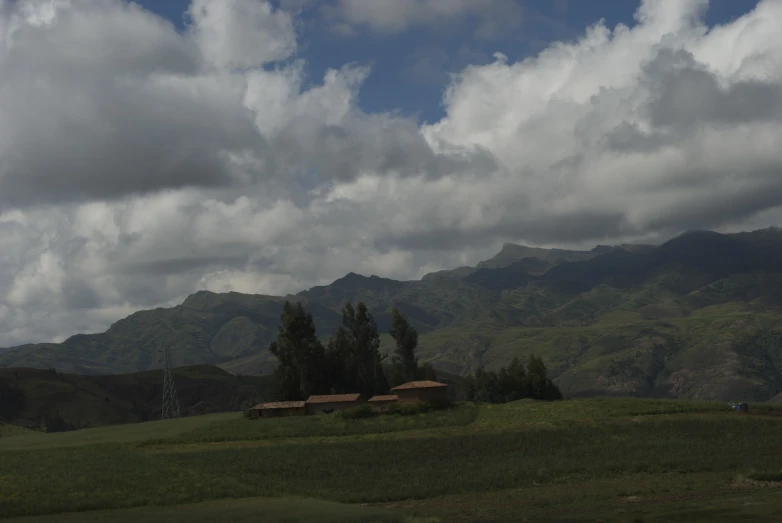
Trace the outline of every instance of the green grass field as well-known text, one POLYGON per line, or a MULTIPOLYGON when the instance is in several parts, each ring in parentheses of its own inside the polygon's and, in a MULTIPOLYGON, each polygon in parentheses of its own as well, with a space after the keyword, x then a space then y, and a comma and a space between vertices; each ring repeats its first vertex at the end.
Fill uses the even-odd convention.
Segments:
POLYGON ((15 425, 8 424, 0 421, 0 438, 16 436, 29 435, 33 435, 38 434, 38 432, 22 427, 15 425))
POLYGON ((269 514, 262 521, 328 521, 323 514, 334 514, 334 521, 403 521, 403 517, 433 517, 442 522, 580 521, 774 521, 774 513, 782 513, 782 448, 782 417, 768 405, 752 405, 750 414, 733 413, 725 404, 619 398, 597 398, 545 403, 524 400, 504 405, 462 406, 458 409, 409 417, 387 416, 351 421, 325 416, 250 421, 237 414, 222 414, 62 433, 0 437, 0 517, 33 517, 25 521, 245 521, 254 514, 269 514))
POLYGON ((54 433, 46 433, 30 431, 24 437, 0 438, 0 450, 19 450, 28 449, 33 450, 51 448, 63 448, 96 445, 137 443, 156 439, 177 437, 181 434, 187 434, 209 425, 220 425, 233 422, 239 417, 239 413, 220 413, 169 420, 99 427, 75 431, 54 433))

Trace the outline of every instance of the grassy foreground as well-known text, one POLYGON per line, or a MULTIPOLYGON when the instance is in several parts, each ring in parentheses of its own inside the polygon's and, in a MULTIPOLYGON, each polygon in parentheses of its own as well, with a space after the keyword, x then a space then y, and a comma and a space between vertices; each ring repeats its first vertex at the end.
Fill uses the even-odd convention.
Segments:
MULTIPOLYGON (((312 518, 305 510, 308 503, 286 501, 291 495, 353 505, 327 505, 337 511, 362 510, 361 503, 392 510, 384 516, 356 512, 356 521, 402 521, 402 516, 434 516, 444 522, 581 521, 729 521, 740 520, 767 521, 782 510, 782 489, 775 488, 782 469, 782 417, 769 406, 753 405, 750 415, 730 411, 725 404, 615 398, 599 398, 548 403, 522 401, 504 405, 472 406, 409 417, 388 416, 365 420, 344 420, 329 416, 247 421, 236 414, 221 414, 65 433, 24 435, 0 438, 0 517, 36 516, 80 511, 128 509, 94 516, 104 521, 207 521, 198 518, 214 510, 240 522, 243 509, 256 514, 265 506, 274 522, 274 509, 287 514, 285 521, 324 521, 320 507, 312 518), (198 508, 187 504, 234 499, 198 508), (284 508, 286 504, 302 509, 298 514, 284 508), (243 498, 283 497, 277 500, 243 498)), ((60 515, 31 521, 71 521, 60 515)), ((85 513, 69 516, 74 521, 91 521, 85 513)), ((349 512, 337 521, 353 521, 349 512)))

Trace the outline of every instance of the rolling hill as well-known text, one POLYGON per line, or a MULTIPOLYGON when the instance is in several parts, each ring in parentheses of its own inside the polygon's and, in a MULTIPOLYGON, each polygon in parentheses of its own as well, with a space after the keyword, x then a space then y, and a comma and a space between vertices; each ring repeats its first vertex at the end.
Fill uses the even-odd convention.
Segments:
MULTIPOLYGON (((0 369, 0 386, 9 386, 23 391, 25 400, 20 410, 4 421, 17 426, 35 430, 56 431, 159 419, 161 411, 162 389, 162 371, 148 371, 126 374, 84 376, 41 369, 19 368, 0 369)), ((209 364, 174 369, 178 397, 182 414, 191 415, 240 410, 250 404, 267 398, 267 376, 236 376, 209 364)))
MULTIPOLYGON (((479 367, 496 368, 519 356, 541 353, 557 383, 567 395, 619 394, 725 400, 729 399, 766 400, 782 391, 782 229, 772 228, 736 234, 720 234, 708 231, 691 231, 658 246, 642 245, 599 246, 589 251, 532 248, 507 243, 498 255, 476 266, 429 274, 417 281, 400 281, 351 273, 331 283, 284 297, 198 291, 177 307, 137 312, 114 324, 104 333, 73 336, 62 343, 29 345, 0 351, 0 366, 49 368, 81 374, 125 373, 157 368, 156 349, 164 344, 171 345, 175 366, 208 364, 241 374, 267 374, 276 363, 266 349, 276 333, 282 303, 287 299, 301 301, 314 316, 319 334, 325 339, 332 334, 340 321, 339 308, 347 301, 365 301, 376 317, 381 333, 388 330, 390 309, 395 306, 405 312, 420 333, 419 356, 442 371, 461 375, 479 367)), ((382 349, 391 350, 391 339, 385 334, 382 349)))

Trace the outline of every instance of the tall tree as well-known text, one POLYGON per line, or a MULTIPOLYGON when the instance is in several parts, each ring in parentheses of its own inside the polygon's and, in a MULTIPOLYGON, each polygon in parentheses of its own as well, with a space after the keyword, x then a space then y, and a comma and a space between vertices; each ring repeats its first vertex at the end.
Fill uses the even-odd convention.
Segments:
POLYGON ((426 380, 431 381, 437 381, 438 379, 436 372, 430 362, 426 362, 420 367, 419 367, 416 379, 426 380))
POLYGON ((387 392, 387 382, 385 391, 383 388, 385 378, 381 364, 385 357, 381 355, 379 349, 380 343, 379 334, 375 320, 364 302, 359 302, 356 307, 354 330, 357 368, 358 366, 359 390, 366 396, 387 392))
POLYGON ((26 405, 26 396, 23 390, 14 385, 10 385, 0 380, 0 420, 12 420, 23 411, 26 405))
POLYGON ((392 384, 395 386, 410 381, 415 380, 419 375, 418 362, 415 352, 418 341, 418 334, 415 328, 408 323, 406 316, 394 307, 391 314, 391 325, 389 333, 396 343, 394 355, 392 358, 392 384))
POLYGON ((330 393, 335 394, 341 394, 353 392, 357 389, 357 375, 356 366, 354 360, 352 334, 340 326, 337 331, 329 340, 326 352, 326 371, 329 378, 329 385, 330 393))
POLYGON ((279 360, 279 364, 274 373, 272 387, 278 400, 297 400, 306 399, 310 394, 324 392, 327 386, 324 370, 325 351, 317 337, 313 317, 305 311, 301 303, 292 304, 286 300, 284 305, 277 340, 271 343, 269 349, 279 360))
POLYGON ((332 375, 340 377, 334 381, 339 392, 359 392, 366 396, 386 392, 388 387, 382 366, 383 357, 379 350, 380 342, 376 322, 364 303, 359 301, 355 309, 349 301, 342 309, 342 324, 329 342, 328 357, 332 375))
POLYGON ((527 396, 527 378, 525 369, 518 357, 514 357, 506 371, 502 368, 499 376, 501 392, 507 401, 512 401, 523 398, 527 396))
POLYGON ((356 361, 354 328, 355 322, 355 310, 349 301, 343 307, 341 312, 342 322, 337 331, 329 340, 326 354, 328 375, 329 375, 332 393, 348 393, 356 391, 359 385, 358 380, 358 370, 356 361))
POLYGON ((541 358, 535 355, 531 355, 528 361, 526 371, 529 397, 536 399, 551 400, 563 399, 559 389, 547 375, 547 370, 541 358))

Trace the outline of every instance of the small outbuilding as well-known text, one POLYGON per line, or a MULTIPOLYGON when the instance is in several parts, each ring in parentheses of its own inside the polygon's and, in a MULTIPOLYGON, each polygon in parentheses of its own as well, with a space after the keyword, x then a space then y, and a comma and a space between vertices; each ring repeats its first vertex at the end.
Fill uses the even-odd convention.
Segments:
POLYGON ((309 397, 306 401, 307 412, 310 414, 329 413, 339 410, 344 410, 358 406, 363 403, 361 394, 357 393, 351 394, 325 395, 314 395, 309 397))
POLYGON ((389 404, 398 402, 398 395, 377 395, 369 399, 368 402, 372 409, 377 412, 381 412, 385 410, 389 404))
POLYGON ((426 380, 424 381, 412 381, 395 387, 390 390, 396 394, 399 404, 407 403, 426 402, 447 401, 447 384, 426 380))
POLYGON ((258 404, 250 409, 252 418, 265 418, 276 417, 297 416, 306 415, 307 411, 305 401, 283 401, 281 402, 270 402, 258 404))

